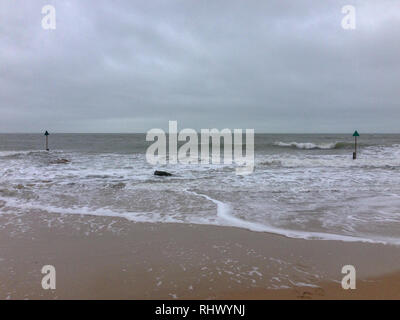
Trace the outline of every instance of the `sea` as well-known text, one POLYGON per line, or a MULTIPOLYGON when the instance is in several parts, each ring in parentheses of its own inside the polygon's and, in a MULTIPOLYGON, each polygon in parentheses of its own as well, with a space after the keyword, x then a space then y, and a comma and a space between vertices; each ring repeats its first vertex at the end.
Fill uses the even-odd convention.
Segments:
POLYGON ((0 134, 0 214, 35 214, 39 211, 57 215, 69 214, 120 217, 126 219, 131 223, 177 223, 211 225, 242 228, 257 232, 267 232, 293 238, 378 243, 400 245, 400 134, 361 134, 358 140, 357 160, 353 160, 354 140, 351 134, 255 134, 255 171, 247 175, 236 175, 236 164, 179 164, 151 165, 146 160, 146 150, 152 142, 146 142, 146 134, 53 134, 49 135, 49 151, 45 150, 43 134, 0 134), (165 170, 173 174, 168 177, 154 175, 154 170, 165 170))

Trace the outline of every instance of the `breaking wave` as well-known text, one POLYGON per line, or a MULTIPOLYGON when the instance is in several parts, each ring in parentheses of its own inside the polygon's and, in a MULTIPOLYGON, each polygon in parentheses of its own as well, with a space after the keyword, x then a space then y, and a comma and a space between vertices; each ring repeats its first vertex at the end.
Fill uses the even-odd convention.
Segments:
POLYGON ((285 142, 278 141, 274 143, 274 146, 285 147, 310 150, 313 149, 319 149, 323 150, 334 149, 338 149, 350 147, 352 146, 352 143, 342 142, 325 143, 317 144, 310 142, 291 142, 289 143, 285 142))
POLYGON ((44 150, 27 150, 23 151, 0 151, 0 158, 12 159, 21 157, 26 156, 43 154, 47 154, 48 152, 44 150))

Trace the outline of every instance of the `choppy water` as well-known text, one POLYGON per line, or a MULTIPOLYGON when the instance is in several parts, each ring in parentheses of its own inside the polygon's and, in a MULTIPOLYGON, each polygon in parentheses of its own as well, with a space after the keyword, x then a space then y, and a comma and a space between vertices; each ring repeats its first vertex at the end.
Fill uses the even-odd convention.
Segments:
POLYGON ((144 134, 51 134, 50 139, 50 152, 43 151, 44 136, 40 135, 20 134, 0 134, 0 213, 34 212, 41 209, 56 214, 65 213, 124 217, 132 221, 195 223, 242 227, 255 231, 271 232, 297 238, 314 239, 337 239, 347 241, 364 241, 400 244, 400 135, 362 135, 359 140, 358 160, 352 161, 353 141, 352 135, 257 135, 255 148, 256 164, 254 173, 246 176, 236 176, 234 165, 168 165, 163 168, 175 174, 171 177, 158 177, 153 175, 153 171, 160 168, 148 164, 144 158, 147 145, 144 134), (61 158, 69 159, 70 163, 56 163, 61 158))

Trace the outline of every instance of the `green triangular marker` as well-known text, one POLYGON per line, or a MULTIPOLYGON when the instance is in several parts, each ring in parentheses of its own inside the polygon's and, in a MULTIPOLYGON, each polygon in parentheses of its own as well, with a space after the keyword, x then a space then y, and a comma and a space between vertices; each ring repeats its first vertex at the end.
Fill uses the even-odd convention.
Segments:
POLYGON ((354 137, 359 136, 359 132, 358 134, 357 130, 353 133, 353 136, 356 136, 354 137))

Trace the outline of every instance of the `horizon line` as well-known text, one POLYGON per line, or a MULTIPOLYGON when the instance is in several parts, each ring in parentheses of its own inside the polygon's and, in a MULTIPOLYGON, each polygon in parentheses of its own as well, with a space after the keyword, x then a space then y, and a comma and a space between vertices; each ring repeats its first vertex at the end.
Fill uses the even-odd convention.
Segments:
MULTIPOLYGON (((311 134, 345 134, 353 134, 350 132, 256 132, 255 130, 255 134, 311 134)), ((145 134, 148 132, 53 132, 49 135, 54 134, 145 134)), ((42 132, 0 132, 0 134, 43 134, 46 130, 42 132)), ((361 132, 361 134, 400 134, 400 132, 361 132)), ((167 131, 165 131, 166 134, 170 133, 167 131)), ((243 133, 245 133, 245 129, 243 129, 243 133)))

